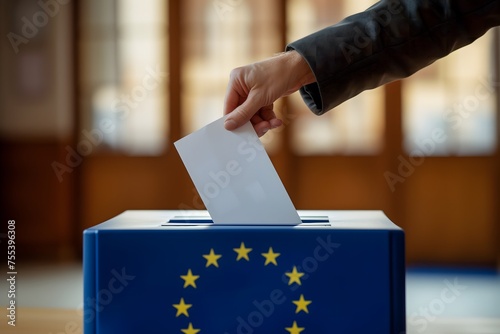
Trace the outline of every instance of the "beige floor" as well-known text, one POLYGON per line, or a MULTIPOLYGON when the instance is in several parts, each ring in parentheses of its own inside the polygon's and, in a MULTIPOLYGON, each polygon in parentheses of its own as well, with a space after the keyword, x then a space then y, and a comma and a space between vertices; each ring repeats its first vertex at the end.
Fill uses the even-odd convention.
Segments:
POLYGON ((83 334, 81 313, 83 286, 81 263, 39 264, 18 264, 16 282, 16 326, 12 327, 7 324, 6 310, 4 306, 8 304, 7 290, 6 280, 0 280, 0 303, 1 307, 0 334, 83 334))
MULTIPOLYGON (((5 321, 0 323, 0 333, 11 334, 79 334, 83 333, 81 312, 77 310, 53 309, 41 309, 23 308, 18 310, 18 318, 16 327, 8 326, 5 321)), ((429 323, 425 330, 413 327, 409 324, 407 334, 417 334, 421 333, 434 334, 500 334, 500 319, 464 319, 452 318, 448 319, 442 318, 429 323)), ((329 333, 320 333, 323 334, 331 334, 329 333)))
POLYGON ((74 310, 43 308, 20 308, 16 310, 16 326, 14 327, 7 324, 7 321, 0 322, 0 333, 11 334, 79 334, 83 333, 81 312, 74 310))
MULTIPOLYGON (((82 307, 83 295, 83 287, 82 268, 81 263, 61 263, 57 264, 51 263, 47 264, 39 263, 33 264, 29 263, 17 264, 16 302, 20 307, 35 308, 43 308, 48 307, 52 308, 73 309, 77 309, 82 307)), ((0 281, 0 305, 7 305, 7 295, 1 292, 6 291, 7 283, 3 278, 0 281)))

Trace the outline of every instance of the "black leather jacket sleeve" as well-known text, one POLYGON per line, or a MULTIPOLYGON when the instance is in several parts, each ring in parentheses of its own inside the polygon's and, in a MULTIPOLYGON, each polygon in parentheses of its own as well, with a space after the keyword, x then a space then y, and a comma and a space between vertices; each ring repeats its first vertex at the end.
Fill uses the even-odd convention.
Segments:
POLYGON ((395 80, 407 77, 438 59, 447 55, 451 52, 472 42, 492 27, 500 25, 500 0, 382 0, 365 11, 351 16, 336 24, 289 44, 287 50, 296 50, 305 58, 316 77, 316 82, 300 89, 301 94, 308 107, 316 114, 320 115, 362 92, 395 80))

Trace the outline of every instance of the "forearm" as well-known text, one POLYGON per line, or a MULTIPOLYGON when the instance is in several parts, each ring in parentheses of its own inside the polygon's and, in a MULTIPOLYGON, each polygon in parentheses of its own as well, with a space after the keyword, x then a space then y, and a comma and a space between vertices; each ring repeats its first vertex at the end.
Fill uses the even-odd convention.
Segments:
POLYGON ((456 0, 452 1, 442 0, 394 0, 380 2, 365 11, 347 18, 341 22, 288 45, 286 50, 296 50, 307 62, 315 76, 316 82, 304 86, 300 89, 305 102, 314 113, 320 115, 364 91, 410 75, 455 50, 470 43, 482 35, 490 28, 500 24, 500 0, 456 0))

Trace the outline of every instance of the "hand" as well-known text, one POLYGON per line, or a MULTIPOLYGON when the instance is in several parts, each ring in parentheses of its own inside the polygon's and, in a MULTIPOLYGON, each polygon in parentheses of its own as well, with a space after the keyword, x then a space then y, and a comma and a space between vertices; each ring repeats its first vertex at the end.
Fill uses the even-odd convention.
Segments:
POLYGON ((281 97, 289 95, 304 85, 315 82, 315 78, 309 66, 299 53, 295 51, 290 51, 263 61, 233 69, 231 73, 224 104, 224 115, 229 114, 225 122, 225 129, 233 130, 250 121, 259 137, 271 129, 281 126, 283 121, 278 119, 273 109, 273 103, 281 97))

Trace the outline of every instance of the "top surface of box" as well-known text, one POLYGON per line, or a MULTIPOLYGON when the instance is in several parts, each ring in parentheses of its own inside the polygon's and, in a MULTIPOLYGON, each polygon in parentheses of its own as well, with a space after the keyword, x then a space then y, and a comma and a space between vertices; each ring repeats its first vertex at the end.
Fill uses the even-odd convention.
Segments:
MULTIPOLYGON (((255 225, 218 225, 213 224, 207 211, 203 210, 194 210, 190 211, 182 210, 129 210, 103 223, 86 230, 89 232, 94 232, 100 230, 134 230, 136 229, 147 230, 155 229, 164 230, 168 228, 183 229, 230 228, 249 228, 255 225)), ((402 230, 396 225, 390 221, 382 211, 371 210, 353 211, 299 210, 298 212, 303 222, 302 224, 292 226, 284 225, 256 225, 260 228, 264 228, 331 229, 368 230, 402 230)))

